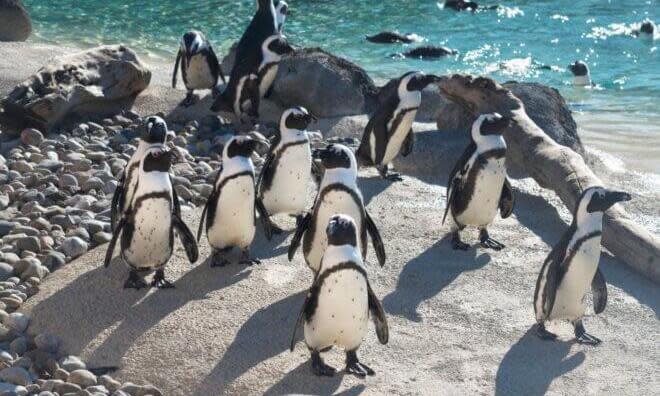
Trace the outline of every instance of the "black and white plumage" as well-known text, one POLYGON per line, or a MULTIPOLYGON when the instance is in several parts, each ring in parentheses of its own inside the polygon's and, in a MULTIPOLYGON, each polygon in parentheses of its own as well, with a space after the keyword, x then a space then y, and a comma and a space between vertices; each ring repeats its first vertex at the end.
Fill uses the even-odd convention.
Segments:
POLYGON ((250 257, 249 249, 254 237, 256 228, 255 203, 255 172, 251 157, 253 153, 259 144, 268 145, 268 141, 261 137, 246 136, 234 136, 225 145, 223 149, 223 160, 214 183, 212 192, 202 212, 197 238, 200 240, 203 230, 206 230, 207 239, 214 252, 211 266, 223 266, 227 264, 226 254, 234 248, 238 248, 242 251, 241 264, 258 264, 259 260, 250 257))
POLYGON ((173 152, 159 147, 153 147, 146 150, 144 157, 139 162, 139 172, 132 203, 128 211, 122 213, 108 247, 104 265, 109 266, 117 240, 121 237, 121 256, 131 269, 130 275, 123 287, 140 289, 146 285, 141 275, 155 270, 152 286, 162 288, 170 288, 174 286, 164 278, 164 267, 171 257, 174 246, 174 232, 176 228, 189 259, 193 264, 198 258, 198 247, 193 235, 181 218, 178 198, 172 185, 169 172, 173 152))
POLYGON ((257 73, 259 84, 259 92, 260 98, 268 97, 270 89, 271 88, 277 74, 279 67, 279 63, 284 55, 292 53, 294 49, 283 36, 277 34, 267 38, 262 45, 262 58, 257 73))
POLYGON ((358 361, 356 352, 366 335, 370 314, 373 318, 379 342, 386 345, 390 336, 386 316, 379 300, 370 287, 358 243, 357 227, 351 217, 339 214, 331 217, 325 229, 328 245, 324 252, 321 267, 307 295, 295 326, 290 349, 294 350, 297 328, 303 324, 305 343, 311 352, 312 370, 316 375, 331 376, 335 374, 335 369, 325 364, 321 358, 320 353, 334 346, 342 347, 346 352, 346 372, 361 377, 375 374, 372 369, 358 361))
POLYGON ((414 58, 418 59, 427 60, 431 60, 441 58, 458 54, 457 51, 444 46, 436 46, 427 45, 423 46, 420 46, 404 52, 391 55, 394 57, 414 58))
POLYGON ((639 28, 632 33, 639 38, 654 40, 656 32, 656 26, 654 22, 650 20, 646 20, 641 23, 639 28))
POLYGON ((283 0, 278 0, 275 4, 275 9, 277 26, 279 34, 283 33, 283 29, 286 18, 289 13, 289 7, 287 2, 283 0))
POLYGON ((444 2, 444 8, 452 9, 458 11, 462 11, 467 10, 472 11, 476 11, 479 7, 478 3, 473 1, 457 0, 448 0, 444 2))
POLYGON ((598 268, 601 251, 602 222, 603 212, 618 202, 631 200, 631 196, 624 192, 612 191, 599 186, 586 189, 577 203, 572 224, 545 260, 537 281, 534 297, 534 306, 537 324, 537 334, 543 339, 556 339, 555 335, 546 330, 545 322, 555 320, 568 320, 573 323, 578 343, 594 344, 600 343, 599 339, 586 333, 582 321, 585 310, 584 298, 590 287, 593 293, 594 309, 596 315, 604 311, 607 301, 607 291, 604 277, 598 268))
POLYGON ((411 34, 403 34, 396 32, 389 31, 385 31, 369 36, 365 37, 367 41, 374 43, 384 44, 399 43, 410 43, 414 42, 416 37, 411 34))
POLYGON ((579 60, 568 66, 569 69, 574 76, 573 81, 573 85, 578 86, 591 86, 592 84, 589 67, 585 62, 579 60))
POLYGON ((156 148, 165 149, 165 144, 169 135, 170 137, 174 133, 169 131, 166 123, 161 117, 155 116, 151 116, 146 118, 142 126, 142 131, 137 149, 133 154, 122 173, 118 187, 115 189, 111 203, 111 223, 114 230, 121 216, 129 209, 133 199, 138 178, 139 168, 140 164, 147 152, 151 148, 156 148))
POLYGON ((405 156, 409 155, 412 151, 414 142, 414 135, 412 131, 412 126, 421 102, 421 91, 430 84, 439 81, 439 77, 432 75, 425 75, 420 72, 410 72, 397 79, 390 81, 382 90, 380 95, 381 103, 371 117, 364 131, 360 146, 357 152, 357 156, 361 163, 376 166, 382 177, 400 181, 400 175, 393 173, 388 176, 389 163, 400 153, 405 156))
POLYGON ((198 31, 191 31, 184 34, 181 40, 180 46, 175 63, 172 81, 172 87, 176 88, 179 65, 181 66, 181 74, 188 93, 182 105, 189 106, 194 103, 194 90, 203 89, 212 89, 214 94, 220 77, 225 84, 226 82, 223 71, 216 55, 211 45, 204 35, 198 31))
POLYGON ((321 260, 328 243, 324 230, 331 217, 337 214, 344 214, 353 218, 357 226, 358 247, 362 253, 362 258, 366 260, 367 250, 367 234, 370 235, 379 264, 383 267, 386 257, 383 243, 375 224, 366 210, 361 192, 357 184, 357 164, 354 154, 348 147, 338 144, 331 144, 323 149, 314 151, 314 156, 321 159, 324 171, 317 196, 311 213, 307 214, 299 224, 293 237, 288 252, 289 261, 292 259, 302 240, 303 246, 303 253, 307 264, 313 272, 318 272, 321 265, 321 260))
POLYGON ((499 209, 502 218, 506 218, 512 214, 514 203, 514 197, 512 188, 506 176, 505 162, 507 146, 502 133, 508 124, 509 120, 496 113, 480 115, 473 124, 471 132, 471 142, 458 160, 450 174, 447 186, 447 205, 443 219, 443 224, 450 211, 454 223, 452 241, 454 249, 466 250, 469 246, 460 240, 460 231, 467 226, 475 226, 480 228, 481 247, 501 250, 505 246, 489 237, 487 227, 493 221, 499 209))
POLYGON ((304 107, 296 107, 284 111, 280 119, 279 129, 271 142, 271 146, 258 180, 257 187, 257 204, 264 227, 267 239, 271 240, 272 232, 281 232, 270 220, 270 216, 283 213, 298 216, 298 221, 302 221, 302 215, 305 211, 308 188, 311 180, 311 172, 312 162, 310 136, 306 130, 308 126, 315 118, 304 107))

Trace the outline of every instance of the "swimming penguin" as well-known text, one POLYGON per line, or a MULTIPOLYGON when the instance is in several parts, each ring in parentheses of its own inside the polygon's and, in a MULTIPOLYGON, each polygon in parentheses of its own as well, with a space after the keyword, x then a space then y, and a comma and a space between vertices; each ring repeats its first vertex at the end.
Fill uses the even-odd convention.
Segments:
POLYGON ((257 74, 259 83, 259 92, 260 98, 268 97, 273 83, 278 71, 280 61, 284 55, 292 53, 294 49, 283 36, 277 34, 267 38, 262 45, 262 55, 257 74))
POLYGON ((150 116, 144 121, 143 130, 140 137, 140 141, 137 148, 125 167, 118 185, 114 192, 111 204, 111 222, 113 229, 115 228, 120 216, 129 208, 133 198, 138 177, 140 162, 144 157, 148 149, 156 147, 164 149, 168 136, 173 135, 173 132, 169 131, 166 123, 161 117, 155 116, 150 116))
POLYGON ((359 237, 358 243, 363 259, 366 259, 367 249, 367 232, 371 237, 373 246, 380 265, 384 265, 386 257, 383 243, 377 228, 364 206, 363 198, 360 190, 357 185, 357 164, 354 154, 348 147, 338 144, 331 144, 326 147, 314 151, 314 157, 320 159, 325 169, 316 199, 311 213, 307 214, 299 224, 293 237, 288 252, 288 256, 291 261, 302 240, 303 244, 303 253, 307 264, 313 272, 318 272, 321 265, 321 258, 327 246, 327 237, 324 230, 331 217, 336 214, 345 214, 352 217, 356 223, 359 237))
POLYGON ((593 294, 594 310, 596 314, 603 312, 607 302, 607 290, 604 277, 598 267, 601 251, 602 224, 603 212, 618 202, 628 201, 632 198, 628 193, 609 190, 599 186, 587 188, 581 196, 576 207, 572 224, 545 260, 536 283, 534 298, 534 306, 537 324, 537 334, 540 338, 554 340, 557 336, 545 329, 545 322, 553 320, 568 320, 572 322, 578 343, 595 345, 601 343, 599 339, 587 333, 582 322, 585 310, 584 299, 590 285, 593 294))
POLYGON ((312 162, 310 138, 306 129, 311 122, 316 119, 304 107, 296 107, 284 111, 280 119, 279 129, 271 143, 270 149, 259 177, 257 185, 257 206, 267 239, 271 240, 272 232, 282 232, 270 221, 269 216, 281 213, 296 215, 298 223, 302 220, 302 215, 305 211, 308 186, 311 179, 311 172, 312 162))
POLYGON ((374 322, 378 339, 381 344, 387 344, 389 336, 388 324, 382 305, 370 286, 357 242, 357 228, 352 218, 345 215, 335 215, 330 218, 325 230, 328 245, 324 252, 321 267, 307 295, 295 326, 291 342, 290 351, 294 350, 297 328, 303 323, 305 342, 311 353, 312 372, 319 376, 334 376, 335 368, 325 364, 320 355, 334 346, 342 347, 346 353, 346 372, 361 377, 375 374, 373 370, 359 361, 356 353, 366 334, 370 314, 374 322))
POLYGON ((452 231, 452 245, 454 249, 467 250, 469 246, 460 240, 460 231, 467 226, 475 226, 480 228, 480 241, 482 247, 497 250, 504 249, 504 245, 490 238, 486 227, 493 221, 499 209, 502 218, 508 218, 513 211, 514 201, 513 190, 506 176, 505 163, 507 146, 502 135, 503 130, 510 121, 497 113, 480 115, 473 124, 471 132, 471 142, 461 156, 451 172, 447 186, 447 204, 443 219, 443 224, 450 210, 455 224, 452 231))
POLYGON ((577 60, 572 64, 568 66, 569 70, 574 74, 573 85, 578 86, 591 86, 592 84, 589 68, 585 62, 577 60))
POLYGON ((639 29, 634 31, 633 34, 638 37, 644 39, 654 39, 655 35, 655 29, 656 27, 653 21, 646 20, 641 24, 639 29))
POLYGON ((397 32, 385 31, 371 36, 366 36, 366 40, 375 43, 411 43, 416 40, 409 34, 403 35, 397 32))
POLYGON ((448 0, 444 2, 444 8, 449 8, 458 11, 462 11, 467 10, 472 11, 476 11, 479 7, 478 3, 472 1, 458 0, 448 0))
POLYGON ((173 288, 173 284, 165 279, 164 268, 173 253, 174 237, 174 230, 177 230, 189 260, 193 264, 198 258, 198 248, 194 236, 177 213, 178 199, 171 182, 169 171, 173 152, 160 147, 150 147, 139 163, 138 183, 135 188, 133 203, 127 212, 123 212, 108 246, 104 264, 106 268, 110 263, 117 240, 121 233, 121 256, 130 268, 130 274, 123 287, 139 289, 147 286, 142 276, 151 271, 156 271, 151 285, 160 288, 173 288))
POLYGON ((188 92, 186 97, 182 103, 183 106, 187 107, 194 104, 194 90, 199 89, 212 89, 214 96, 219 76, 225 84, 226 82, 225 77, 216 55, 208 41, 202 33, 197 31, 191 31, 184 34, 181 43, 176 59, 172 81, 172 88, 176 88, 179 64, 181 63, 181 72, 184 83, 188 92))
POLYGON ((458 52, 447 47, 443 46, 421 46, 399 54, 393 54, 393 57, 402 56, 406 58, 416 58, 424 60, 431 59, 437 59, 443 57, 452 55, 456 55, 458 52))
POLYGON ((280 0, 275 3, 275 8, 277 27, 279 33, 282 34, 283 30, 284 23, 286 18, 289 13, 289 8, 287 2, 283 0, 280 0))
POLYGON ((256 220, 255 211, 255 172, 251 156, 259 144, 269 144, 265 138, 254 137, 247 135, 233 137, 225 145, 223 149, 223 162, 213 186, 212 192, 203 210, 197 236, 199 242, 204 228, 210 245, 214 250, 211 267, 224 266, 230 262, 226 259, 226 254, 235 247, 241 249, 242 255, 240 259, 240 264, 260 264, 259 260, 250 257, 249 249, 254 237, 256 220))
POLYGON ((432 75, 425 75, 420 72, 408 72, 401 77, 388 83, 383 89, 383 100, 370 119, 364 131, 360 147, 357 152, 357 156, 362 164, 375 165, 381 176, 390 180, 402 180, 398 173, 388 173, 389 163, 401 152, 405 157, 412 152, 414 141, 414 135, 412 131, 412 125, 421 102, 421 91, 430 84, 440 81, 439 77, 432 75))

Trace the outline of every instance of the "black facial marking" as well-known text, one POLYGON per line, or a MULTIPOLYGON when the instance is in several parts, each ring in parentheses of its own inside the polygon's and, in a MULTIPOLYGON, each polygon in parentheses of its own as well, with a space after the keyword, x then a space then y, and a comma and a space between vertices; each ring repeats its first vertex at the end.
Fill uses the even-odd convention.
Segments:
POLYGON ((345 245, 357 246, 357 237, 355 224, 350 219, 343 216, 334 215, 330 220, 326 230, 328 241, 328 245, 332 245, 336 246, 345 245))
POLYGON ((256 148, 257 142, 251 139, 235 139, 230 142, 227 152, 229 158, 233 158, 238 156, 243 157, 250 157, 256 148))
POLYGON ((167 134, 167 126, 163 120, 159 118, 155 117, 148 117, 145 124, 145 129, 141 137, 142 140, 148 143, 165 143, 167 134))
POLYGON ((502 134, 503 131, 509 124, 510 119, 499 116, 498 118, 494 119, 485 119, 482 124, 480 129, 481 135, 495 135, 502 134))
POLYGON ((575 75, 573 76, 587 76, 589 73, 588 67, 585 62, 579 61, 575 61, 575 63, 569 66, 570 71, 575 75))
POLYGON ((323 166, 327 169, 345 168, 347 169, 351 167, 351 161, 350 156, 345 150, 338 146, 333 144, 329 144, 326 148, 317 151, 314 155, 321 159, 323 166))
POLYGON ((268 49, 273 52, 279 55, 283 55, 291 53, 294 51, 293 47, 287 42, 288 41, 281 37, 274 40, 268 45, 268 49))
POLYGON ((428 75, 420 74, 410 79, 407 86, 407 91, 420 91, 427 87, 430 84, 439 81, 439 77, 432 75, 428 75))
POLYGON ((640 32, 648 34, 653 34, 654 32, 654 25, 650 21, 646 21, 644 22, 643 22, 640 28, 640 32))
POLYGON ((143 170, 146 172, 168 172, 171 166, 172 152, 170 151, 160 151, 156 152, 150 152, 145 158, 143 162, 143 170))
POLYGON ((591 198, 587 206, 587 212, 591 213, 596 212, 604 212, 615 204, 619 202, 628 201, 631 199, 631 195, 624 192, 607 190, 603 189, 594 193, 591 198))
POLYGON ((295 112, 288 115, 285 121, 285 126, 290 129, 305 130, 309 125, 313 119, 313 118, 305 109, 299 108, 303 113, 295 112))

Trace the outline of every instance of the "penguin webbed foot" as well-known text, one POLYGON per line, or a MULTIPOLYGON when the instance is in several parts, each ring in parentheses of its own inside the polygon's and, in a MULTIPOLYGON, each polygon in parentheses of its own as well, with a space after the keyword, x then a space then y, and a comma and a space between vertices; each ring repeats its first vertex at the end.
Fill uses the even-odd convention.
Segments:
POLYGON ((229 260, 225 256, 228 251, 231 250, 231 247, 226 249, 216 250, 212 255, 210 264, 211 268, 219 267, 223 267, 229 264, 229 260))
POLYGON ((184 100, 181 102, 181 106, 185 107, 186 108, 191 106, 195 104, 196 103, 196 99, 192 91, 189 91, 184 100))
POLYGON ((135 271, 130 271, 129 276, 125 283, 124 284, 124 289, 132 289, 139 290, 148 286, 144 279, 138 275, 135 271))
POLYGON ((242 251, 240 261, 239 259, 239 264, 248 265, 248 266, 261 264, 261 261, 258 259, 250 257, 250 253, 248 249, 246 249, 242 251))
POLYGON ((151 283, 151 286, 156 288, 163 289, 170 289, 175 288, 175 285, 169 281, 165 279, 165 277, 164 270, 160 269, 161 270, 157 270, 155 274, 151 283))
POLYGON ((389 172, 388 166, 386 165, 382 165, 380 166, 376 166, 376 168, 383 179, 387 180, 392 182, 401 181, 404 179, 402 177, 399 173, 395 172, 389 172))
POLYGON ((587 333, 581 321, 580 321, 575 324, 575 334, 577 343, 586 345, 590 345, 594 346, 600 344, 602 341, 598 338, 594 336, 587 333))
POLYGON ((451 239, 452 248, 455 250, 459 250, 466 251, 469 249, 470 245, 466 243, 462 242, 458 231, 455 231, 452 235, 452 241, 451 239))
POLYGON ((354 375, 358 377, 363 378, 367 376, 372 376, 376 373, 372 369, 358 360, 357 355, 355 351, 347 351, 346 354, 346 367, 345 369, 346 373, 354 375))
POLYGON ((488 233, 486 229, 482 229, 480 232, 480 239, 481 247, 487 249, 492 249, 496 251, 499 251, 505 248, 505 245, 491 238, 488 233))
POLYGON ((312 372, 317 376, 324 376, 331 377, 335 375, 336 369, 326 364, 321 357, 319 351, 312 351, 311 358, 311 364, 312 372))
POLYGON ((543 323, 539 323, 537 326, 536 330, 536 334, 540 339, 545 340, 553 341, 557 339, 557 335, 548 331, 545 327, 543 323))

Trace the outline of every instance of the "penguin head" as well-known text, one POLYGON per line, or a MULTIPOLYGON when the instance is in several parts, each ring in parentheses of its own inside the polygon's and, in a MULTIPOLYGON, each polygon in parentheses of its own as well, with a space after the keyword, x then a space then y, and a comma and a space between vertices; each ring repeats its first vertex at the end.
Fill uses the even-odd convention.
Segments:
POLYGON ((313 155, 314 159, 320 159, 326 171, 341 170, 349 170, 355 172, 357 175, 357 163, 353 151, 346 146, 339 144, 335 144, 333 143, 321 149, 314 150, 313 155))
POLYGON ((639 31, 641 33, 645 35, 652 36, 654 36, 655 32, 655 25, 652 21, 648 20, 645 20, 641 25, 639 31))
POLYGON ((172 157, 173 151, 165 149, 161 147, 155 147, 148 149, 146 153, 142 162, 142 172, 168 172, 170 168, 172 161, 172 157))
POLYGON ((509 119, 497 113, 491 113, 487 114, 481 114, 474 123, 472 129, 472 138, 475 143, 478 143, 486 139, 490 136, 501 136, 504 130, 509 124, 509 119))
POLYGON ((357 246, 357 234, 355 222, 350 216, 342 214, 337 214, 330 218, 326 231, 329 246, 340 246, 344 245, 357 246))
POLYGON ((421 72, 409 72, 400 77, 399 90, 399 94, 413 92, 420 92, 430 84, 439 82, 440 78, 437 76, 431 74, 427 75, 421 72))
POLYGON ((574 222, 577 222, 577 226, 588 223, 590 219, 597 219, 599 225, 601 224, 602 214, 616 203, 632 200, 631 194, 625 192, 610 190, 600 186, 595 186, 586 189, 579 199, 574 216, 574 222), (594 217, 595 214, 599 216, 594 217))
POLYGON ((161 117, 155 116, 149 116, 145 121, 144 128, 141 135, 141 140, 147 143, 152 144, 165 144, 168 138, 169 137, 173 136, 173 132, 169 131, 166 123, 161 117))
POLYGON ((289 130, 300 130, 298 131, 306 130, 310 123, 318 119, 313 115, 305 108, 301 106, 297 107, 291 108, 284 111, 281 117, 280 122, 280 131, 284 133, 289 130))
POLYGON ((283 25, 286 18, 289 14, 289 7, 287 2, 283 0, 279 0, 275 5, 276 16, 278 24, 278 29, 281 31, 283 25))
POLYGON ((584 62, 579 60, 576 60, 573 64, 569 65, 569 69, 573 74, 574 76, 578 77, 589 76, 590 74, 588 65, 584 62))
POLYGON ((199 53, 203 50, 209 47, 209 44, 203 33, 196 31, 189 31, 183 35, 181 42, 181 49, 184 53, 189 63, 190 59, 195 55, 199 53))
POLYGON ((294 52, 294 48, 290 45, 284 36, 279 34, 269 36, 263 43, 262 46, 262 50, 266 57, 275 60, 279 60, 283 56, 290 53, 294 52))
POLYGON ((269 147, 269 141, 260 134, 256 132, 253 132, 249 135, 241 135, 232 137, 225 145, 223 151, 223 160, 228 160, 239 157, 242 158, 250 158, 252 155, 261 144, 269 147))

